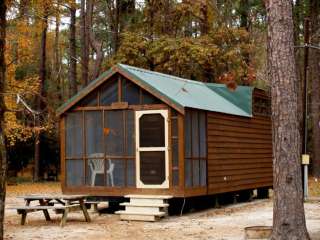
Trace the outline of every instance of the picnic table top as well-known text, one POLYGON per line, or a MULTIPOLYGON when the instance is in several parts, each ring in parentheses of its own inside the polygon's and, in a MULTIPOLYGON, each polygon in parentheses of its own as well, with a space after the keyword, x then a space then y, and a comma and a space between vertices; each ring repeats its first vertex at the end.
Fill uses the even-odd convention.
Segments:
POLYGON ((22 198, 26 200, 50 200, 55 199, 72 200, 77 200, 84 199, 88 197, 88 195, 74 195, 56 194, 32 194, 30 195, 18 196, 18 198, 22 198))

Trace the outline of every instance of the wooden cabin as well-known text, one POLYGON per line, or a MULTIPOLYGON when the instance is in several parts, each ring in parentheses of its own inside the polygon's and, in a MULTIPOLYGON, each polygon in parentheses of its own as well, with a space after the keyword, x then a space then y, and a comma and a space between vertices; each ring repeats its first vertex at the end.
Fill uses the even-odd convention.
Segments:
POLYGON ((58 109, 60 120, 62 187, 63 192, 67 194, 88 194, 96 196, 123 196, 129 194, 169 195, 175 197, 189 197, 272 187, 272 144, 270 110, 270 101, 264 91, 246 86, 239 86, 233 91, 228 90, 224 84, 198 82, 121 64, 117 64, 92 82, 58 109))

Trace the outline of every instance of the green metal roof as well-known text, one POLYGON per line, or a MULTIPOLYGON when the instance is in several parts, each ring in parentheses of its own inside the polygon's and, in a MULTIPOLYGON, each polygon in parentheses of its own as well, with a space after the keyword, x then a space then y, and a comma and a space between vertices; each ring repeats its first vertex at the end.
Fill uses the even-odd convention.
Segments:
POLYGON ((127 77, 157 97, 161 98, 165 102, 182 113, 186 107, 211 111, 247 117, 252 117, 252 95, 253 87, 242 86, 238 86, 235 91, 230 91, 224 84, 206 83, 185 79, 173 76, 143 69, 122 64, 118 64, 110 70, 103 74, 58 109, 58 115, 62 114, 87 94, 97 87, 102 83, 110 76, 117 72, 127 77))

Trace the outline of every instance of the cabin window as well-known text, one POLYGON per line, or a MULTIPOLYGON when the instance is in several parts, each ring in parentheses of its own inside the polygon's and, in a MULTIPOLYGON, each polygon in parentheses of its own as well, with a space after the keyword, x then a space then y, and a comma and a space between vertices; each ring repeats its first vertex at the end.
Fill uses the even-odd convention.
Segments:
POLYGON ((135 125, 134 112, 132 111, 126 111, 125 120, 126 137, 125 140, 126 140, 126 144, 125 155, 130 156, 135 156, 135 125))
POLYGON ((160 104, 161 102, 160 100, 147 92, 143 90, 141 91, 142 93, 142 97, 141 95, 142 101, 141 99, 141 104, 160 104))
POLYGON ((123 79, 122 82, 122 101, 124 102, 128 102, 129 105, 135 105, 140 104, 140 88, 133 83, 133 82, 123 79))
POLYGON ((69 113, 66 118, 66 157, 75 158, 82 157, 83 153, 83 143, 82 145, 83 137, 83 129, 82 112, 72 112, 74 113, 69 113))
POLYGON ((79 107, 98 107, 109 106, 113 103, 121 102, 125 102, 129 105, 139 105, 158 104, 162 104, 161 100, 157 98, 148 92, 144 90, 139 86, 133 82, 119 75, 114 75, 116 76, 111 77, 108 81, 104 83, 97 89, 90 93, 76 105, 79 107))
POLYGON ((85 115, 85 128, 86 156, 89 158, 96 155, 103 155, 104 150, 103 149, 103 145, 102 116, 102 112, 100 111, 89 111, 84 113, 85 115))
POLYGON ((109 168, 113 170, 113 173, 110 172, 108 175, 108 181, 107 180, 108 186, 115 187, 123 187, 126 185, 125 182, 125 176, 126 172, 125 171, 125 167, 126 161, 123 159, 110 159, 110 162, 108 162, 109 168), (112 169, 110 164, 112 164, 114 165, 113 169, 112 169))
POLYGON ((83 164, 83 160, 81 159, 74 159, 70 160, 66 160, 66 184, 71 187, 74 186, 79 186, 83 185, 83 171, 84 173, 83 164))
POLYGON ((106 126, 105 130, 106 136, 105 134, 105 139, 106 155, 109 156, 117 156, 122 155, 122 154, 124 150, 124 138, 123 117, 123 111, 115 110, 113 111, 106 111, 105 114, 105 126, 106 126))
POLYGON ((190 159, 185 159, 185 186, 188 187, 192 187, 193 184, 191 183, 193 182, 192 179, 192 160, 190 159))
POLYGON ((128 160, 127 163, 127 173, 126 171, 127 177, 127 186, 135 186, 135 173, 136 175, 135 166, 135 161, 131 160, 128 160))
POLYGON ((114 102, 118 102, 118 81, 114 80, 112 80, 103 85, 100 91, 100 105, 109 105, 114 102))
POLYGON ((106 158, 106 162, 108 167, 106 171, 107 180, 106 182, 107 186, 114 187, 133 186, 135 181, 134 168, 135 151, 134 150, 134 115, 133 111, 125 111, 114 110, 110 111, 105 111, 105 131, 105 140, 106 158))
POLYGON ((104 180, 103 176, 104 170, 104 151, 103 146, 102 115, 102 111, 88 111, 84 112, 85 118, 84 116, 85 122, 85 138, 86 160, 87 176, 86 181, 88 185, 93 186, 104 186, 104 180))
POLYGON ((89 106, 98 106, 98 91, 96 91, 92 93, 87 96, 81 101, 79 105, 84 107, 89 106))
POLYGON ((179 184, 179 147, 178 128, 178 113, 174 110, 172 110, 171 113, 171 135, 172 155, 172 185, 174 186, 178 186, 179 184))
POLYGON ((186 111, 185 118, 185 183, 186 187, 198 187, 206 185, 206 160, 207 156, 206 133, 206 116, 205 112, 201 111, 190 110, 186 111))

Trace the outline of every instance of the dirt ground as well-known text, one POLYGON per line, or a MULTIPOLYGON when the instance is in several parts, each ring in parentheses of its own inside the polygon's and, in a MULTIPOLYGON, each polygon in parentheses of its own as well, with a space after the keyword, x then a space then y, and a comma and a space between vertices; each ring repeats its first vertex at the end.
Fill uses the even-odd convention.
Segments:
MULTIPOLYGON (((90 211, 92 222, 88 223, 84 222, 83 215, 79 212, 75 212, 71 213, 66 226, 63 228, 58 227, 61 216, 51 212, 53 222, 45 222, 42 212, 31 213, 27 218, 27 222, 25 226, 20 226, 20 216, 13 210, 6 210, 5 225, 5 239, 24 240, 29 240, 78 239, 110 240, 131 239, 165 240, 172 239, 178 239, 225 240, 237 240, 244 239, 244 233, 243 229, 248 226, 261 225, 272 225, 272 200, 256 200, 248 203, 235 204, 214 209, 210 209, 193 213, 186 214, 182 216, 170 216, 158 222, 152 223, 119 221, 119 216, 111 214, 105 214, 99 215, 90 211)), ((23 204, 23 200, 16 197, 20 195, 34 193, 60 193, 60 189, 59 184, 54 183, 50 184, 46 183, 44 184, 20 184, 16 186, 8 186, 8 192, 6 202, 6 207, 23 204)), ((305 205, 307 225, 309 232, 313 240, 320 240, 320 200, 314 200, 306 203, 305 205)), ((318 194, 318 187, 313 187, 311 191, 312 195, 318 194)))

